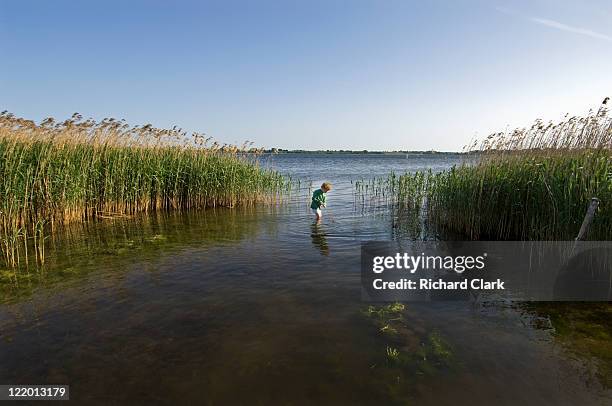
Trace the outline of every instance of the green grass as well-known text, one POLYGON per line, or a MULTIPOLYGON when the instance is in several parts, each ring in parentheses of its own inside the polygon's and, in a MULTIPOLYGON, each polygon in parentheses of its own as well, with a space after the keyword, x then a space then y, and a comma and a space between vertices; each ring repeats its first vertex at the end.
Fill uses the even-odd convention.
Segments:
POLYGON ((4 266, 19 267, 29 256, 26 250, 36 250, 36 262, 44 262, 44 244, 46 235, 64 223, 119 216, 129 216, 139 212, 199 209, 217 206, 253 205, 260 202, 273 202, 279 200, 290 184, 278 173, 260 167, 257 162, 257 151, 246 144, 241 147, 227 145, 209 144, 210 139, 198 133, 188 134, 180 129, 162 130, 149 125, 132 127, 121 121, 106 119, 100 122, 89 120, 85 121, 78 115, 59 124, 50 118, 39 124, 3 112, 0 116, 0 167, 0 243, 4 266))

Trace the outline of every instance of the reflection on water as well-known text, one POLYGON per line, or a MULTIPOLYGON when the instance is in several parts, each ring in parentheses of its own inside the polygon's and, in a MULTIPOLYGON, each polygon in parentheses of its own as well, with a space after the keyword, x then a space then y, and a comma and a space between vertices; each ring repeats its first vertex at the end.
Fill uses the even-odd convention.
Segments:
MULTIPOLYGON (((141 215, 129 218, 121 217, 96 223, 79 224, 64 228, 61 233, 49 237, 45 267, 40 273, 33 269, 19 273, 18 283, 2 283, 2 296, 0 302, 10 302, 20 297, 27 296, 40 287, 50 288, 58 284, 64 285, 75 280, 87 273, 108 269, 123 269, 130 264, 139 264, 142 258, 154 258, 190 247, 205 244, 227 245, 235 243, 260 233, 274 234, 276 222, 259 222, 264 213, 252 208, 238 209, 215 208, 204 212, 154 214, 150 215, 141 215)), ((265 215, 272 215, 277 208, 269 208, 265 215)))
POLYGON ((315 221, 311 227, 311 236, 313 245, 319 249, 322 255, 327 256, 329 255, 329 243, 328 245, 326 234, 320 221, 315 221))
MULTIPOLYGON (((72 398, 80 404, 279 404, 404 404, 411 401, 420 404, 603 404, 611 395, 599 379, 592 379, 590 364, 558 346, 550 326, 542 328, 539 314, 509 304, 411 303, 402 308, 370 307, 360 301, 360 241, 416 238, 398 215, 383 207, 364 212, 355 209, 350 181, 370 171, 370 176, 417 165, 404 158, 357 159, 281 157, 280 168, 296 168, 316 186, 325 179, 334 182, 323 221, 316 224, 308 207, 309 189, 287 206, 216 210, 115 220, 72 229, 52 240, 45 274, 18 289, 6 291, 0 309, 0 383, 70 383, 72 398)), ((442 161, 420 162, 421 167, 440 167, 449 163, 442 161)))

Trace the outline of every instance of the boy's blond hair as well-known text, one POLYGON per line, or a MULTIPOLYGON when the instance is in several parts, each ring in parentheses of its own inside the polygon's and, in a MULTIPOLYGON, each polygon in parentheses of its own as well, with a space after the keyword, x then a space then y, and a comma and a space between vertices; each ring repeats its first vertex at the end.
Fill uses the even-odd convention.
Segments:
POLYGON ((321 189, 325 191, 328 191, 332 189, 332 187, 331 183, 327 182, 325 182, 321 185, 321 189))

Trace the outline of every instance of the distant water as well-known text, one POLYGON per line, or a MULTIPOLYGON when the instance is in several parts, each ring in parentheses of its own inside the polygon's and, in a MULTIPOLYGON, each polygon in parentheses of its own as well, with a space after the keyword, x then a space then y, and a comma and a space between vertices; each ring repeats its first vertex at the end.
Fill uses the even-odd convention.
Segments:
POLYGON ((327 207, 323 214, 329 221, 323 222, 321 227, 330 237, 342 237, 357 241, 376 239, 388 239, 395 238, 392 214, 387 206, 369 207, 367 212, 363 212, 361 203, 355 200, 355 182, 374 179, 385 179, 392 173, 399 175, 407 172, 428 171, 438 172, 459 164, 464 160, 459 154, 329 154, 305 153, 303 154, 282 154, 267 156, 262 159, 262 165, 279 171, 301 181, 302 191, 293 202, 293 209, 286 214, 295 217, 295 209, 310 220, 311 215, 309 207, 311 193, 320 187, 323 182, 332 182, 333 190, 327 194, 327 207))
POLYGON ((408 304, 401 315, 403 325, 396 335, 384 334, 360 298, 359 264, 360 241, 404 238, 393 231, 394 214, 384 206, 363 212, 353 194, 354 181, 418 170, 440 171, 460 162, 458 155, 365 155, 287 154, 264 157, 262 163, 301 180, 302 189, 286 206, 245 209, 222 209, 111 221, 70 232, 50 245, 45 282, 30 290, 19 290, 0 307, 0 383, 71 384, 70 396, 78 404, 265 404, 409 404, 604 404, 611 396, 593 377, 588 366, 558 347, 548 329, 536 328, 525 313, 512 306, 476 306, 466 303, 408 304), (333 183, 322 223, 317 226, 309 209, 309 194, 325 180, 333 183), (387 352, 398 349, 402 362, 391 362, 387 352))

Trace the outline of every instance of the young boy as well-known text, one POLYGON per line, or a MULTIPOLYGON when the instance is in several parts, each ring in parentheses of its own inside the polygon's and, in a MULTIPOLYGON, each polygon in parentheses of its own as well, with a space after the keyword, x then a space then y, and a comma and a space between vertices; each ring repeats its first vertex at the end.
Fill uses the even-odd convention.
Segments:
POLYGON ((317 221, 321 219, 322 215, 321 208, 325 208, 326 194, 332 187, 330 183, 324 182, 321 186, 321 188, 314 191, 312 198, 311 207, 316 216, 317 221))

